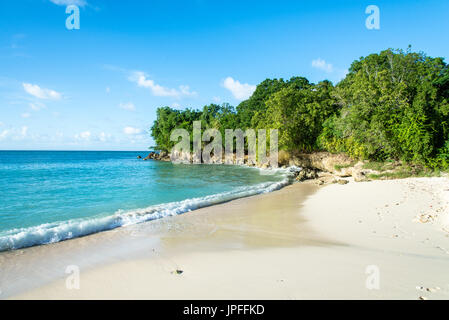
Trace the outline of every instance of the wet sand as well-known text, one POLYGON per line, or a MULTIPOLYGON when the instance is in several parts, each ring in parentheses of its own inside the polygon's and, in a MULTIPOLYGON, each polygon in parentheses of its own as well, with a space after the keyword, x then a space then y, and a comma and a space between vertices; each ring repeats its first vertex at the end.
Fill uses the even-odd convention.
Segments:
POLYGON ((0 255, 2 298, 33 299, 419 299, 449 299, 449 234, 446 229, 448 225, 449 181, 444 178, 423 178, 392 181, 380 181, 318 187, 311 182, 292 185, 272 193, 241 199, 168 218, 55 244, 0 255), (67 289, 65 269, 69 265, 80 266, 80 289, 67 289))

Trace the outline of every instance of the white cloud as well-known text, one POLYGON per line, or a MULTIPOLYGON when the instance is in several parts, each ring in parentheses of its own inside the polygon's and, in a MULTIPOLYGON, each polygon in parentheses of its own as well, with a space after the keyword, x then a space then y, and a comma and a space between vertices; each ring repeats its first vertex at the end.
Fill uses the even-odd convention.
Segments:
POLYGON ((9 130, 3 130, 0 134, 0 140, 1 140, 5 139, 10 132, 9 130))
POLYGON ((102 132, 98 135, 98 139, 102 142, 105 142, 111 138, 111 134, 107 134, 103 132, 102 132))
POLYGON ((175 102, 171 104, 171 108, 177 109, 181 107, 182 106, 178 103, 175 102))
MULTIPOLYGON (((81 145, 93 145, 95 144, 100 145, 111 142, 121 142, 115 138, 110 134, 104 132, 96 133, 89 131, 85 131, 71 136, 67 135, 64 135, 62 131, 58 131, 51 134, 39 134, 34 132, 27 126, 22 126, 0 131, 0 141, 8 141, 12 142, 17 141, 34 141, 42 143, 60 143, 66 147, 72 145, 80 146, 81 145)), ((138 141, 143 136, 136 135, 135 137, 138 141)), ((130 141, 123 140, 127 143, 130 141)))
POLYGON ((245 84, 240 83, 238 80, 234 80, 232 77, 228 77, 223 81, 223 86, 230 91, 235 98, 239 100, 244 100, 249 98, 256 89, 256 86, 245 83, 245 84))
MULTIPOLYGON (((89 131, 85 131, 78 134, 75 134, 74 137, 75 141, 71 141, 76 143, 77 144, 81 142, 89 143, 104 142, 102 143, 109 141, 113 138, 112 135, 104 132, 96 133, 92 133, 89 131)), ((60 138, 62 138, 63 133, 60 133, 60 138)))
POLYGON ((137 72, 133 72, 129 78, 130 81, 135 82, 138 86, 150 89, 153 95, 163 97, 176 97, 178 98, 184 96, 194 96, 198 93, 190 90, 189 86, 183 85, 179 86, 179 89, 169 88, 164 87, 160 85, 156 84, 154 80, 148 79, 146 73, 139 71, 135 71, 137 72))
POLYGON ((347 69, 341 69, 337 67, 335 67, 331 64, 320 58, 317 59, 312 61, 311 65, 315 68, 323 71, 331 75, 328 76, 333 80, 338 82, 339 81, 343 79, 347 75, 348 71, 347 69))
POLYGON ((43 103, 37 102, 33 103, 30 103, 29 105, 32 110, 37 111, 38 111, 45 108, 46 107, 43 103))
POLYGON ((1 132, 0 133, 0 140, 4 140, 4 139, 8 138, 13 141, 22 140, 28 137, 28 129, 30 129, 26 126, 22 126, 21 128, 13 128, 10 130, 4 130, 1 132))
POLYGON ((22 116, 22 118, 27 118, 31 117, 31 114, 29 113, 24 113, 20 116, 22 116))
POLYGON ((192 92, 190 91, 190 87, 186 85, 180 85, 179 87, 182 95, 189 96, 196 95, 196 92, 192 92))
POLYGON ((142 133, 142 130, 140 129, 128 126, 124 128, 123 131, 126 135, 137 135, 142 133))
POLYGON ((217 96, 215 96, 211 99, 216 103, 220 103, 221 102, 221 98, 217 96))
POLYGON ((334 71, 333 65, 320 58, 317 59, 312 61, 312 67, 322 70, 326 72, 330 73, 334 71))
POLYGON ((28 131, 28 127, 27 126, 23 126, 21 129, 21 134, 23 137, 27 136, 28 131))
POLYGON ((106 87, 105 91, 106 89, 106 93, 110 93, 110 87, 106 87))
POLYGON ((135 111, 135 105, 131 102, 127 102, 129 103, 121 103, 120 102, 119 107, 122 109, 130 111, 135 111))
POLYGON ((54 4, 62 6, 75 5, 82 7, 86 6, 87 4, 88 3, 84 0, 50 0, 50 2, 54 3, 54 4))
POLYGON ((85 131, 75 135, 75 139, 78 140, 90 140, 91 134, 91 132, 89 131, 85 131))
POLYGON ((53 90, 47 89, 42 88, 37 85, 30 84, 28 83, 22 83, 23 87, 26 92, 31 95, 40 99, 58 100, 61 99, 61 94, 53 90))

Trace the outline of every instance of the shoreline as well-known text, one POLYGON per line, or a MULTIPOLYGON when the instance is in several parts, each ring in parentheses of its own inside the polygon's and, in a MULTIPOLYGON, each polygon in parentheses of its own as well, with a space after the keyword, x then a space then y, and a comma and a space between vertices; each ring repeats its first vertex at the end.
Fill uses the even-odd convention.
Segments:
MULTIPOLYGON (((8 235, 0 236, 0 253, 29 248, 56 243, 87 236, 116 229, 122 227, 143 223, 171 216, 177 216, 195 210, 238 199, 271 192, 282 188, 294 182, 294 176, 289 169, 274 169, 271 174, 275 175, 280 174, 277 180, 262 182, 245 186, 234 187, 233 189, 216 193, 179 200, 123 210, 118 207, 112 210, 113 213, 103 216, 95 216, 87 218, 78 218, 53 222, 22 228, 17 228, 9 231, 19 230, 20 232, 12 233, 8 235)), ((265 169, 242 166, 247 170, 265 171, 265 169)), ((243 167, 238 165, 233 165, 236 167, 243 167)))
MULTIPOLYGON (((133 254, 126 254, 116 249, 113 257, 107 262, 81 269, 81 290, 68 290, 65 286, 66 274, 61 274, 59 278, 8 296, 15 299, 249 299, 449 299, 449 256, 448 207, 449 201, 446 178, 409 178, 402 180, 387 180, 320 187, 311 182, 293 184, 274 192, 235 200, 222 204, 196 210, 159 223, 152 223, 151 236, 148 228, 140 227, 134 246, 127 246, 127 250, 135 249, 133 254), (379 272, 379 289, 368 289, 366 284, 370 275, 365 273, 373 268, 379 272)), ((115 231, 113 235, 103 235, 107 239, 116 238, 129 243, 129 234, 115 231)), ((85 259, 90 254, 85 251, 80 255, 85 259)))
MULTIPOLYGON (((178 231, 183 229, 184 235, 191 239, 199 235, 206 237, 211 233, 220 234, 214 231, 215 216, 224 216, 227 212, 219 210, 246 203, 248 199, 270 196, 283 189, 275 191, 238 198, 183 213, 179 215, 171 216, 91 234, 58 242, 9 251, 0 252, 0 291, 3 287, 3 295, 0 294, 0 299, 16 295, 33 287, 44 285, 58 278, 66 277, 65 268, 69 265, 79 265, 81 269, 86 270, 123 259, 135 259, 143 256, 153 258, 158 256, 159 252, 179 252, 183 248, 177 248, 183 241, 177 243, 178 231), (217 213, 213 217, 209 216, 210 209, 217 213), (171 250, 166 250, 169 245, 171 250), (16 278, 19 282, 13 282, 16 278)), ((227 241, 221 249, 246 246, 239 237, 231 242, 227 241)), ((205 243, 201 243, 194 250, 210 251, 218 248, 205 243)), ((300 192, 305 196, 316 188, 303 185, 304 192, 300 192)), ((234 211, 231 216, 234 219, 241 220, 239 213, 234 211)))

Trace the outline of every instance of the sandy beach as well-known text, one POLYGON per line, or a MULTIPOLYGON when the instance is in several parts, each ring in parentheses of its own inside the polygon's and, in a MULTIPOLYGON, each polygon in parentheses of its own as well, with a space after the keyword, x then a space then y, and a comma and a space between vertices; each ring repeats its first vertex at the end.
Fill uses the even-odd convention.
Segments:
POLYGON ((449 299, 449 180, 445 178, 409 178, 411 179, 327 185, 319 187, 312 181, 294 184, 272 193, 240 199, 190 212, 182 215, 118 229, 60 243, 0 254, 2 298, 23 299, 413 299, 449 299), (75 265, 80 267, 80 289, 67 289, 66 265, 75 265))

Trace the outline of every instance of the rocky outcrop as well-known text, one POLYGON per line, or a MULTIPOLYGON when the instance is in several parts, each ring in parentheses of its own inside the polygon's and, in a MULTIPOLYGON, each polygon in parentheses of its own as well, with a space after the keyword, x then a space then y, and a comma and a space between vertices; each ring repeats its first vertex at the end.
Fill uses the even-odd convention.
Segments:
POLYGON ((298 181, 310 180, 313 179, 317 179, 319 175, 318 176, 318 172, 316 169, 304 168, 297 174, 296 179, 298 181))
POLYGON ((144 161, 152 159, 156 159, 155 158, 157 155, 158 154, 154 152, 150 152, 147 157, 143 158, 144 161))
MULTIPOLYGON (((321 152, 290 154, 282 150, 279 154, 279 165, 290 170, 297 181, 302 181, 315 179, 321 184, 336 183, 344 185, 349 181, 340 178, 352 177, 356 182, 369 181, 369 174, 379 174, 379 172, 374 170, 363 168, 366 162, 358 161, 358 162, 344 154, 334 154, 326 152, 321 152)), ((171 161, 170 154, 164 151, 158 152, 151 152, 142 160, 148 160, 171 161)), ((256 166, 267 170, 271 167, 269 163, 260 164, 248 163, 248 156, 245 154, 244 163, 249 166, 256 166)), ((175 153, 175 159, 182 160, 188 163, 192 161, 192 157, 189 153, 184 155, 175 153)), ((211 163, 226 163, 226 160, 222 154, 222 159, 216 156, 211 157, 211 163)))
POLYGON ((288 164, 305 168, 314 168, 320 170, 320 171, 333 172, 340 166, 350 166, 354 161, 349 157, 344 154, 334 154, 326 152, 317 152, 315 153, 309 153, 299 154, 291 156, 288 164))
POLYGON ((167 152, 163 151, 162 151, 158 153, 156 152, 150 152, 147 157, 143 158, 144 161, 151 160, 168 161, 170 161, 170 158, 167 152))
MULTIPOLYGON (((359 161, 360 162, 355 161, 346 155, 344 154, 334 154, 326 152, 317 152, 313 153, 297 154, 289 157, 288 165, 300 167, 306 170, 304 174, 307 178, 309 170, 318 170, 318 172, 328 173, 335 177, 342 178, 349 177, 353 177, 355 182, 367 181, 369 180, 368 176, 373 173, 377 173, 376 171, 363 168, 365 162, 359 161)), ((344 180, 332 179, 338 183, 343 183, 344 180)))

